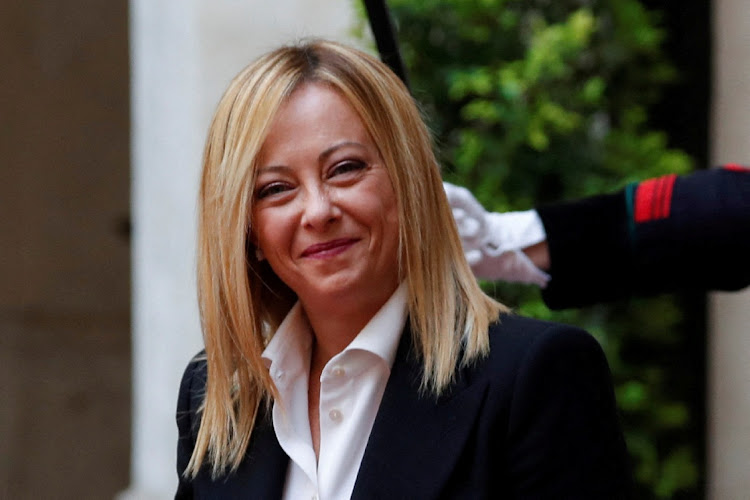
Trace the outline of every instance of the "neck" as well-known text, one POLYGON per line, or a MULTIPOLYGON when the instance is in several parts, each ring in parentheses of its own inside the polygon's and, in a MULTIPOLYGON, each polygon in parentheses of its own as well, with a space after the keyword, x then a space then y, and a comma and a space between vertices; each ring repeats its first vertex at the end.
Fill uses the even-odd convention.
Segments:
POLYGON ((355 303, 345 300, 330 301, 326 303, 302 301, 302 305, 313 332, 314 338, 313 363, 324 365, 334 356, 345 349, 393 294, 397 286, 364 300, 360 297, 355 303))

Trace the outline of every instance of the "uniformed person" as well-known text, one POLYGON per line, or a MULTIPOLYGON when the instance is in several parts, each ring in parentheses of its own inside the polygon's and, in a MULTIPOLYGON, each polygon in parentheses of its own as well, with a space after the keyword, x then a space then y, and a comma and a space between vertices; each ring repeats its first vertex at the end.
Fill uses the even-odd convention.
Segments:
POLYGON ((738 290, 750 284, 750 169, 736 164, 729 164, 720 168, 700 171, 683 177, 670 175, 631 184, 619 192, 544 206, 524 212, 487 213, 467 189, 446 184, 445 188, 452 206, 467 257, 478 278, 530 283, 541 285, 544 302, 552 309, 576 307, 632 296, 687 290, 738 290))

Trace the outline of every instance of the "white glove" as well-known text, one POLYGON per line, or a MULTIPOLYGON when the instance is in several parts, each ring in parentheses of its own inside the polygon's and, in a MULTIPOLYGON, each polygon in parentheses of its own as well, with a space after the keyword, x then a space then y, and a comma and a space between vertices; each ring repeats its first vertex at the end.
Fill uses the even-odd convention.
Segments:
POLYGON ((550 279, 549 275, 537 268, 522 250, 545 240, 546 236, 542 222, 535 210, 504 213, 488 213, 468 189, 443 182, 444 186, 462 242, 466 258, 476 276, 483 279, 536 284, 543 288, 550 279))

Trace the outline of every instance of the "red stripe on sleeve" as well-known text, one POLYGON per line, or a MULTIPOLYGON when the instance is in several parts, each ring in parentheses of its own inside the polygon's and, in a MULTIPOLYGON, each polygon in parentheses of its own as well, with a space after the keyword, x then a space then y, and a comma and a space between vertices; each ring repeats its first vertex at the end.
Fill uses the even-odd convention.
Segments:
POLYGON ((659 179, 650 179, 639 184, 635 192, 634 215, 635 222, 639 223, 652 220, 651 209, 655 195, 655 190, 659 179))
POLYGON ((652 211, 651 209, 652 220, 659 219, 663 217, 662 213, 662 209, 664 194, 665 187, 666 185, 664 177, 659 177, 657 185, 654 198, 652 201, 652 211))
POLYGON ((636 223, 640 223, 669 217, 673 190, 677 176, 674 173, 660 178, 650 179, 640 183, 636 189, 634 205, 634 219, 636 223))
POLYGON ((670 215, 671 203, 673 191, 675 183, 677 176, 673 174, 663 177, 663 188, 661 191, 662 196, 661 203, 661 209, 660 213, 662 218, 668 218, 670 215))
POLYGON ((745 166, 733 163, 729 163, 731 164, 727 164, 722 167, 726 170, 741 172, 746 173, 750 173, 750 168, 749 168, 745 166))

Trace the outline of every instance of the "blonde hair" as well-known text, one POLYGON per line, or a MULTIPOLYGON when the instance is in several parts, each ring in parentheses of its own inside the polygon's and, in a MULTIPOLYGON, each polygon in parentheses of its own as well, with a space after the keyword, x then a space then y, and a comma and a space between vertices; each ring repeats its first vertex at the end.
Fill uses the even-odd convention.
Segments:
POLYGON ((297 298, 293 292, 275 275, 267 263, 256 260, 250 239, 252 194, 256 173, 256 160, 277 111, 294 90, 308 82, 322 83, 339 92, 359 115, 384 161, 398 200, 400 261, 409 290, 408 308, 413 344, 423 363, 422 389, 439 395, 451 382, 458 364, 469 364, 489 351, 488 326, 505 307, 483 294, 466 262, 442 184, 429 133, 408 90, 384 64, 369 55, 337 43, 316 40, 277 49, 255 61, 234 78, 219 103, 209 131, 204 154, 199 214, 198 288, 208 374, 199 432, 186 474, 194 477, 207 459, 215 476, 237 467, 244 457, 261 404, 268 404, 278 394, 261 357, 271 331, 275 330, 297 298))

